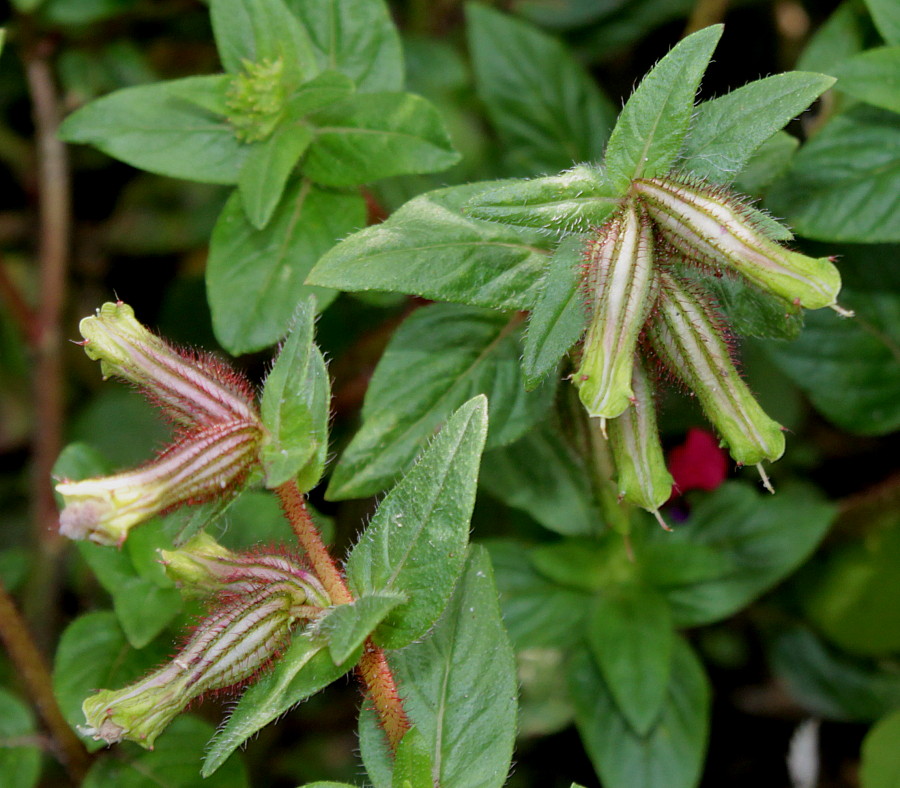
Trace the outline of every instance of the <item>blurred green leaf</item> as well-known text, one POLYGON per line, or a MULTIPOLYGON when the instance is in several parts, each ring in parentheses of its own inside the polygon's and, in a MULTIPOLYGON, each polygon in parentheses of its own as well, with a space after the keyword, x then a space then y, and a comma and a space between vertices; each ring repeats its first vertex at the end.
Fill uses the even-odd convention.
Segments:
POLYGON ((829 73, 835 65, 862 50, 865 35, 864 22, 864 13, 856 2, 842 2, 823 25, 815 31, 799 59, 796 67, 803 70, 829 73))
POLYGON ((501 313, 459 305, 439 304, 417 309, 393 335, 370 380, 362 411, 362 426, 345 450, 332 475, 327 496, 334 500, 371 495, 383 490, 409 466, 428 439, 455 409, 477 394, 490 395, 490 419, 489 446, 503 445, 516 439, 545 415, 552 401, 554 386, 552 381, 533 392, 524 392, 519 364, 521 349, 517 320, 501 313))
POLYGON ((431 754, 434 778, 443 788, 499 788, 505 784, 511 761, 516 731, 517 686, 514 657, 500 614, 490 560, 484 548, 473 545, 465 570, 443 615, 427 638, 391 656, 404 696, 404 705, 431 754))
POLYGON ((791 167, 767 194, 767 206, 776 214, 785 217, 798 234, 820 240, 860 242, 900 242, 900 158, 895 154, 900 146, 900 124, 895 113, 867 106, 858 106, 831 119, 793 158, 791 167))
POLYGON ((32 712, 22 701, 4 689, 0 688, 0 777, 5 788, 33 788, 38 782, 41 771, 41 748, 37 746, 38 736, 35 720, 32 712), (29 745, 29 738, 34 741, 29 745))
POLYGON ((817 409, 830 420, 844 429, 863 434, 888 434, 900 425, 900 363, 900 297, 887 290, 863 293, 844 290, 840 301, 856 310, 856 317, 849 319, 842 318, 830 310, 820 310, 806 314, 806 328, 792 343, 772 343, 767 346, 769 353, 782 372, 807 393, 817 409))
POLYGON ((323 310, 337 294, 304 285, 304 279, 317 260, 340 238, 361 226, 365 220, 365 205, 361 196, 323 190, 306 180, 294 180, 286 189, 272 218, 264 230, 257 230, 247 219, 237 192, 229 199, 213 232, 207 269, 207 288, 216 336, 225 348, 235 354, 258 350, 275 343, 287 333, 297 304, 311 293, 316 295, 318 308, 323 310))
POLYGON ((831 70, 838 79, 837 89, 869 104, 900 113, 900 46, 874 48, 839 63, 831 70))
POLYGON ((688 130, 694 111, 694 95, 722 32, 722 25, 714 25, 703 29, 685 38, 668 53, 644 78, 631 96, 620 114, 607 146, 605 163, 614 184, 624 192, 635 178, 647 178, 665 174, 676 159, 688 130))
POLYGON ((315 300, 311 298, 298 307, 293 328, 280 351, 264 385, 260 409, 262 420, 267 432, 260 454, 268 488, 274 488, 295 478, 303 493, 317 484, 323 472, 328 448, 328 427, 330 396, 330 382, 323 357, 314 342, 315 300))
POLYGON ((470 520, 475 497, 477 474, 487 430, 487 401, 479 395, 461 406, 422 453, 414 466, 381 502, 363 536, 353 549, 346 563, 346 573, 351 590, 356 596, 385 593, 404 593, 410 599, 390 613, 375 632, 374 641, 386 648, 400 648, 423 636, 442 613, 464 564, 470 520))
POLYGON ((660 721, 644 737, 636 733, 619 711, 611 692, 586 652, 577 653, 570 668, 570 693, 575 703, 577 727, 589 756, 606 788, 692 788, 699 783, 709 730, 710 687, 702 666, 690 647, 680 638, 675 641, 672 657, 671 677, 660 721))
POLYGON ((861 749, 860 780, 861 788, 895 788, 900 782, 900 752, 896 745, 900 737, 900 710, 896 710, 878 722, 868 733, 863 741, 861 749))
POLYGON ((580 26, 594 21, 613 12, 627 3, 627 0, 514 0, 509 4, 515 12, 540 25, 553 28, 567 28, 580 26))
POLYGON ((497 12, 484 5, 469 3, 467 7, 469 45, 474 67, 478 92, 487 112, 503 143, 505 155, 521 174, 539 174, 559 171, 581 161, 599 161, 615 117, 615 109, 590 76, 561 43, 528 24, 497 12))
POLYGON ((866 4, 878 30, 887 43, 900 44, 900 7, 892 0, 865 0, 866 4))
POLYGON ((761 196, 775 180, 783 174, 790 164, 791 159, 799 146, 799 140, 784 131, 778 131, 757 148, 735 180, 734 187, 738 193, 750 195, 761 196))
POLYGON ((137 0, 79 0, 75 2, 68 0, 15 0, 14 4, 18 10, 27 13, 39 8, 41 18, 52 24, 66 27, 93 24, 131 10, 136 4, 137 0))

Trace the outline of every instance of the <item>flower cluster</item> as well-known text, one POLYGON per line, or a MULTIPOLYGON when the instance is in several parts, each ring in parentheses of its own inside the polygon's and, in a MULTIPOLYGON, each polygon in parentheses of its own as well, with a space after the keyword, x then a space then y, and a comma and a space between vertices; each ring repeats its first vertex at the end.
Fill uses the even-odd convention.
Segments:
POLYGON ((587 244, 584 284, 591 317, 574 383, 590 416, 600 418, 602 431, 608 435, 616 464, 619 495, 659 516, 658 509, 670 497, 673 481, 665 464, 656 423, 653 388, 646 371, 647 359, 655 361, 693 392, 736 463, 757 465, 766 488, 772 491, 761 462, 778 460, 784 451, 783 428, 765 414, 742 379, 733 356, 732 341, 727 322, 696 276, 696 269, 740 277, 749 284, 794 305, 814 309, 828 306, 845 315, 851 315, 835 304, 842 282, 831 258, 813 258, 788 250, 768 235, 752 209, 722 189, 690 179, 671 177, 635 180, 620 208, 587 244))
POLYGON ((100 690, 85 700, 82 707, 87 724, 79 729, 83 734, 111 744, 127 738, 151 750, 155 740, 176 715, 205 694, 239 687, 271 665, 288 643, 293 630, 301 623, 316 619, 331 602, 318 580, 293 556, 280 551, 263 550, 247 553, 233 553, 202 534, 177 551, 161 551, 166 571, 187 594, 210 600, 210 613, 200 621, 191 636, 171 661, 134 684, 119 690, 100 690))
POLYGON ((65 504, 60 516, 60 532, 72 539, 87 539, 103 545, 121 545, 132 527, 156 515, 179 506, 210 500, 233 492, 259 465, 258 455, 264 432, 248 381, 211 356, 177 350, 138 323, 131 308, 120 302, 104 304, 97 314, 81 321, 80 327, 87 356, 100 362, 104 376, 117 376, 135 385, 160 407, 177 428, 176 440, 152 461, 135 470, 100 478, 60 482, 56 487, 65 504))

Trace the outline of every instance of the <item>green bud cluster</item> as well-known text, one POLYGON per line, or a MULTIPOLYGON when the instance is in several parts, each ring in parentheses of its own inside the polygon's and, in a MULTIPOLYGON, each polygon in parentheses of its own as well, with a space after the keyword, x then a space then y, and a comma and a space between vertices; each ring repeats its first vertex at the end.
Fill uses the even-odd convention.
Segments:
POLYGON ((831 307, 846 317, 852 315, 837 305, 841 277, 831 258, 812 258, 788 249, 767 235, 746 204, 726 191, 694 180, 671 177, 635 180, 620 207, 586 244, 584 281, 589 319, 579 366, 573 378, 583 405, 611 440, 620 497, 655 513, 669 497, 673 482, 665 464, 655 419, 653 388, 645 369, 646 359, 656 360, 695 395, 737 464, 757 464, 765 486, 772 491, 761 462, 778 460, 784 452, 783 428, 765 414, 742 379, 734 361, 727 323, 689 268, 734 275, 788 303, 812 309, 831 307))
POLYGON ((279 58, 274 60, 264 59, 258 62, 242 61, 243 70, 233 77, 227 92, 227 105, 230 111, 228 119, 238 139, 247 143, 261 141, 271 135, 281 118, 285 107, 287 95, 283 82, 284 62, 279 58))

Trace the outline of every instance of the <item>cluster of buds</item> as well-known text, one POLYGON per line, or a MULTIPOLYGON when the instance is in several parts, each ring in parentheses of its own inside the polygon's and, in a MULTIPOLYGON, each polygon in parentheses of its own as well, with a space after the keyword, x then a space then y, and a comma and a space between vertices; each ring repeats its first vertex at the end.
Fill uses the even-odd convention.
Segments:
POLYGON ((722 189, 693 180, 671 177, 635 180, 621 206, 587 244, 584 285, 591 317, 574 383, 590 416, 600 419, 602 433, 609 436, 616 465, 619 496, 654 513, 665 527, 657 509, 670 498, 673 482, 665 464, 656 423, 652 385, 645 370, 645 359, 653 359, 693 392, 733 458, 739 465, 756 464, 767 489, 772 489, 761 463, 779 459, 784 452, 783 428, 765 414, 742 379, 734 359, 731 336, 726 321, 690 269, 732 275, 791 304, 811 309, 830 307, 845 316, 852 315, 835 303, 842 283, 831 258, 812 258, 789 250, 770 237, 747 206, 722 189))
POLYGON ((247 143, 261 141, 271 135, 283 115, 286 104, 286 92, 282 81, 284 69, 284 63, 282 58, 274 59, 264 59, 259 62, 243 61, 242 71, 233 77, 227 92, 227 106, 230 112, 228 118, 238 139, 247 143))
POLYGON ((121 545, 132 527, 159 514, 185 504, 199 503, 233 493, 259 465, 259 450, 265 433, 247 380, 213 357, 176 349, 138 323, 131 308, 121 302, 104 304, 95 315, 80 321, 84 349, 90 358, 100 361, 104 377, 117 376, 135 385, 157 404, 176 427, 176 440, 152 461, 135 470, 107 477, 61 482, 55 487, 64 500, 59 531, 71 539, 86 539, 103 545, 121 545))
POLYGON ((86 725, 80 728, 81 733, 110 744, 128 739, 152 750, 155 739, 178 714, 205 694, 238 689, 270 666, 286 646, 298 625, 317 619, 331 603, 320 583, 297 558, 282 551, 262 550, 236 554, 217 544, 212 538, 202 533, 178 550, 160 552, 168 575, 181 587, 183 593, 212 601, 209 614, 199 622, 191 636, 171 661, 134 684, 119 690, 100 690, 82 703, 86 725))

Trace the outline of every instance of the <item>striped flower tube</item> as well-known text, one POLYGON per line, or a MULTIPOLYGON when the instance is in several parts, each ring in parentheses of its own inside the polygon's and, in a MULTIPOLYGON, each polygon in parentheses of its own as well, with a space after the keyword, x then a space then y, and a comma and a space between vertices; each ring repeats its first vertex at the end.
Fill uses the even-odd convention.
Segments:
POLYGON ((620 498, 640 506, 654 515, 662 527, 670 530, 657 509, 669 499, 672 491, 673 479, 667 469, 658 431, 652 387, 641 359, 634 355, 632 386, 635 398, 635 405, 608 423, 609 437, 616 468, 617 484, 620 498))
POLYGON ((580 366, 574 377, 580 398, 590 415, 604 420, 617 417, 631 405, 634 395, 632 388, 632 359, 652 302, 651 289, 653 253, 653 237, 650 222, 635 202, 629 202, 603 229, 601 236, 590 243, 587 250, 586 283, 592 315, 585 339, 580 366))
POLYGON ((835 305, 841 286, 840 274, 830 258, 813 258, 787 249, 770 238, 748 219, 740 202, 721 188, 714 188, 695 182, 670 178, 655 178, 635 181, 632 188, 644 204, 665 239, 684 255, 717 268, 724 267, 742 276, 762 289, 810 309, 832 307, 845 316, 852 314, 835 305))
POLYGON ((696 394, 706 415, 715 427, 736 463, 757 465, 766 486, 771 490, 761 464, 763 460, 776 461, 784 452, 785 441, 781 426, 765 414, 743 381, 733 362, 729 345, 724 336, 723 326, 708 297, 689 284, 664 271, 658 271, 659 297, 654 315, 649 323, 648 338, 654 351, 677 378, 696 394))

